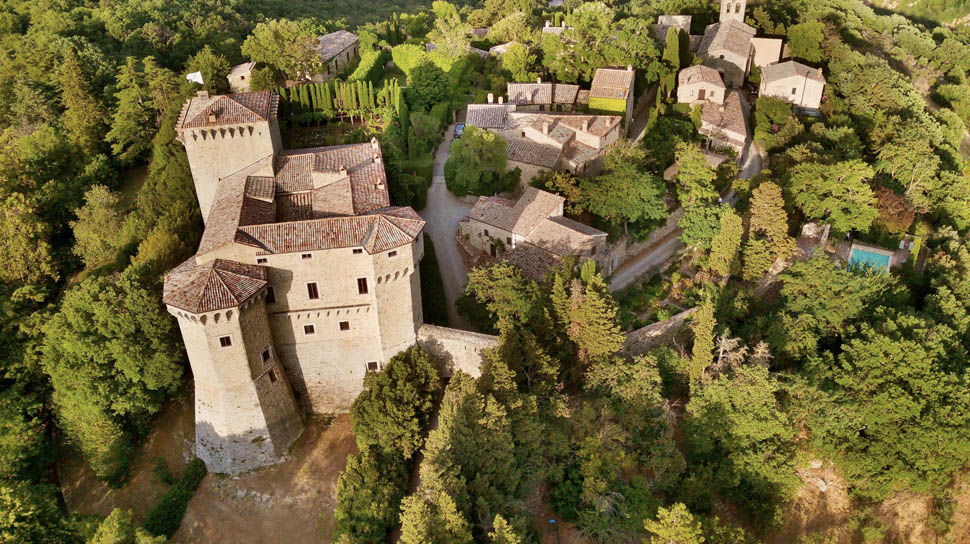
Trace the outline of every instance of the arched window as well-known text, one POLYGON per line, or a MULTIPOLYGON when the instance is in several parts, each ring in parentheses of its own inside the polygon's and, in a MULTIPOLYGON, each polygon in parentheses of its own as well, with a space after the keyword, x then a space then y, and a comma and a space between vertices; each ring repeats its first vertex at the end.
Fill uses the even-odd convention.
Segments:
POLYGON ((739 13, 740 11, 741 5, 742 4, 738 3, 736 4, 735 5, 735 13, 739 13))

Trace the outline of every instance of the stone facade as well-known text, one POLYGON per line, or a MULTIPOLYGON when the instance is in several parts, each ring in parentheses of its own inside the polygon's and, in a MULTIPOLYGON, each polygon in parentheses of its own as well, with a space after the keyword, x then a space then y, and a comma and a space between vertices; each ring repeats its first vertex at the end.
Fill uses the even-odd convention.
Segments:
POLYGON ((346 412, 363 387, 365 372, 380 371, 394 355, 416 344, 422 318, 418 265, 423 256, 422 219, 411 209, 391 206, 378 142, 304 150, 281 150, 273 94, 251 94, 192 98, 184 108, 178 126, 180 141, 185 145, 207 225, 197 254, 166 275, 163 300, 178 320, 195 379, 197 453, 214 472, 236 473, 279 461, 303 429, 303 413, 346 412))
POLYGON ((760 95, 776 97, 786 101, 803 110, 817 112, 820 106, 826 82, 821 69, 813 68, 794 61, 787 61, 770 65, 763 68, 760 90, 760 95))
POLYGON ((733 21, 744 22, 747 0, 721 0, 720 16, 719 17, 720 21, 733 21))
POLYGON ((452 376, 459 370, 474 377, 480 376, 483 353, 486 349, 497 347, 499 343, 498 338, 494 336, 425 324, 418 329, 417 344, 431 355, 433 360, 440 364, 440 369, 445 376, 452 376))
POLYGON ((322 68, 321 73, 314 75, 311 79, 317 83, 337 77, 355 60, 359 57, 359 38, 354 34, 345 30, 339 30, 317 38, 314 49, 320 57, 322 68))

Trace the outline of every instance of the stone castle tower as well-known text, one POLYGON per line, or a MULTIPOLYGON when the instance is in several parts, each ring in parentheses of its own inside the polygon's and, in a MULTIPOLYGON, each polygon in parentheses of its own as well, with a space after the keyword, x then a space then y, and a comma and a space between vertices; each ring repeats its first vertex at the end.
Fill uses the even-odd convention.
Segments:
POLYGON ((721 22, 732 21, 744 22, 745 13, 747 0, 720 0, 721 6, 719 20, 721 22))
POLYGON ((397 353, 414 345, 422 319, 418 264, 423 255, 423 220, 410 208, 391 206, 379 142, 299 150, 281 150, 277 116, 278 96, 265 92, 218 96, 201 93, 185 104, 176 128, 179 141, 185 145, 206 226, 197 253, 166 276, 162 300, 179 322, 195 381, 196 451, 212 471, 234 473, 277 462, 303 429, 303 413, 336 413, 346 411, 362 389, 365 373, 380 370, 397 353))
MULTIPOLYGON (((184 105, 177 123, 177 139, 185 146, 204 223, 208 223, 208 215, 220 179, 261 159, 274 156, 282 150, 278 121, 275 116, 267 116, 265 112, 276 111, 279 97, 269 92, 211 96, 204 90, 184 105)), ((271 168, 258 174, 272 176, 271 168)))

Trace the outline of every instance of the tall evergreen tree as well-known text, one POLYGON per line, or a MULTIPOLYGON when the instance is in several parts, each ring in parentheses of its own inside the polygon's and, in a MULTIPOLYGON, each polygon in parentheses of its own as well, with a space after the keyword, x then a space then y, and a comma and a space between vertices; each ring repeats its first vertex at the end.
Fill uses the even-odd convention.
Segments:
POLYGON ((738 253, 741 243, 743 232, 742 220, 731 208, 721 215, 719 232, 711 242, 710 263, 711 269, 721 276, 728 276, 736 270, 738 263, 738 253))
POLYGON ((85 76, 76 54, 73 49, 69 49, 62 64, 59 80, 62 100, 65 110, 63 122, 75 143, 87 154, 94 154, 99 150, 106 131, 105 120, 107 116, 101 103, 92 95, 89 83, 85 76))

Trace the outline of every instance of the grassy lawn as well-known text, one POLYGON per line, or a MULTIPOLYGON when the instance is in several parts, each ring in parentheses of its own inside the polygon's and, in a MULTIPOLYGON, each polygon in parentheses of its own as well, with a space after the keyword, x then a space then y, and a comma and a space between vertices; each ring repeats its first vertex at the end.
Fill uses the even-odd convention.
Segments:
POLYGON ((369 125, 366 119, 363 125, 358 119, 351 123, 349 121, 343 122, 334 121, 319 125, 303 126, 292 126, 287 129, 285 147, 289 149, 297 149, 357 143, 362 143, 367 141, 378 132, 384 130, 379 124, 369 125))

